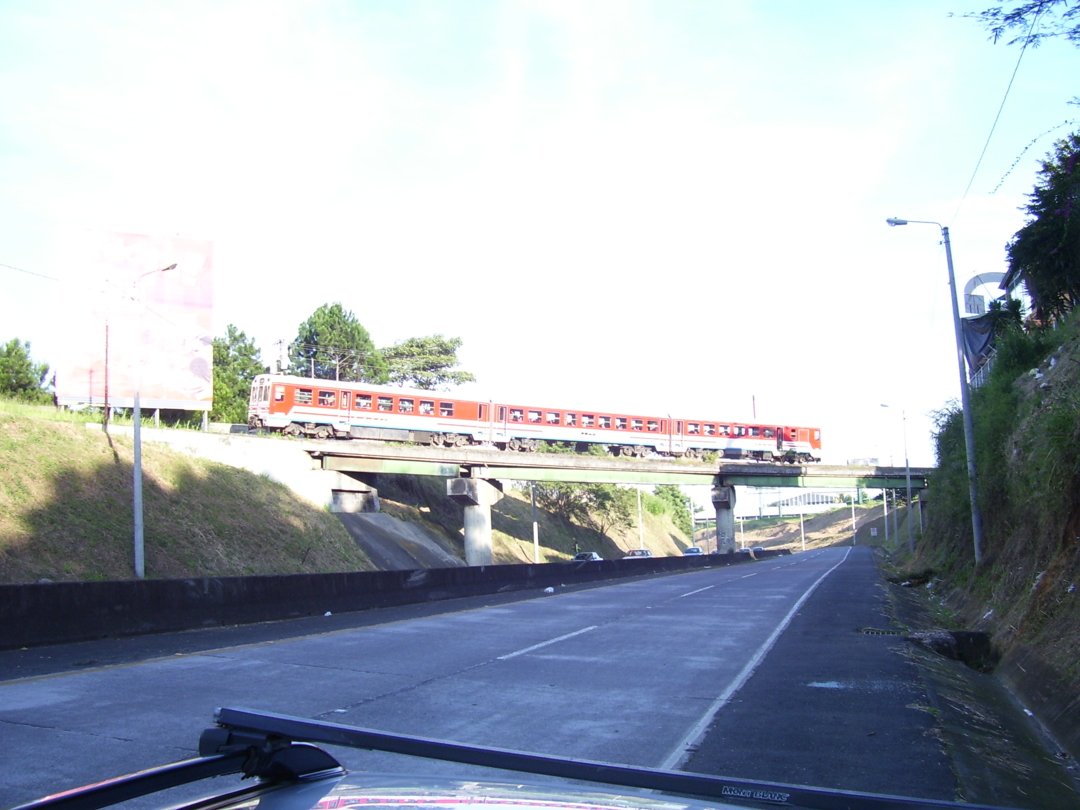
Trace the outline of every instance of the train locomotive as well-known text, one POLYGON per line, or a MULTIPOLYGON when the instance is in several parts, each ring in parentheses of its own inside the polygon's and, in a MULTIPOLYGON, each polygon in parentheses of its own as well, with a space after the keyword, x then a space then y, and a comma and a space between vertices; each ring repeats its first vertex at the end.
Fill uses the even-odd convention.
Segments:
POLYGON ((249 402, 248 425, 253 429, 321 439, 367 439, 445 446, 483 445, 511 451, 534 452, 544 444, 567 443, 579 446, 600 445, 612 454, 635 457, 650 455, 696 458, 712 453, 722 458, 799 463, 820 461, 821 429, 812 427, 676 417, 462 399, 443 392, 264 373, 253 378, 249 402))

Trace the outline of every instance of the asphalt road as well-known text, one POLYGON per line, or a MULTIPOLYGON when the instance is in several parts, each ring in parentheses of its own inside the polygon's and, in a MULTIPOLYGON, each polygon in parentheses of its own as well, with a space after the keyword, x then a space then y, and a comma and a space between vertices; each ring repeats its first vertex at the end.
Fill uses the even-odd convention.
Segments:
MULTIPOLYGON (((199 734, 219 705, 255 708, 405 733, 580 758, 840 788, 954 799, 956 787, 944 755, 934 737, 915 669, 894 648, 897 640, 856 631, 883 624, 880 590, 869 549, 824 549, 745 565, 650 577, 522 599, 521 594, 293 622, 11 652, 0 655, 0 804, 5 806, 111 775, 193 755, 199 734)), ((350 769, 460 776, 476 769, 355 751, 334 751, 350 769)))

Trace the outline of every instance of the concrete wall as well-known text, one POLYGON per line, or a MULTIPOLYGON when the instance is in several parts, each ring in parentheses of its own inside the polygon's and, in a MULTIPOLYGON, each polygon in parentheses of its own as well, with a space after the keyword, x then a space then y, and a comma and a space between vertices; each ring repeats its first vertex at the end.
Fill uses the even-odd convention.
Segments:
POLYGON ((515 590, 536 589, 652 573, 685 571, 693 568, 751 562, 748 556, 736 554, 532 565, 505 565, 402 571, 355 572, 333 574, 94 582, 68 582, 0 586, 0 649, 283 619, 343 612, 515 590))

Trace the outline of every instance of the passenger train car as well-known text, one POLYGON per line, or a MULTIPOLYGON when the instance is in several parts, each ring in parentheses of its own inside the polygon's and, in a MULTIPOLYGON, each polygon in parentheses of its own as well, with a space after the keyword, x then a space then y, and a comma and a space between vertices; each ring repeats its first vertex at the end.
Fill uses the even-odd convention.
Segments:
POLYGON ((629 456, 652 454, 695 458, 711 452, 725 458, 796 462, 820 461, 821 433, 819 428, 651 415, 608 411, 462 399, 443 392, 270 374, 262 374, 253 379, 247 420, 250 428, 324 439, 353 438, 419 443, 437 446, 486 445, 517 451, 535 451, 542 443, 567 443, 604 446, 610 453, 629 456))

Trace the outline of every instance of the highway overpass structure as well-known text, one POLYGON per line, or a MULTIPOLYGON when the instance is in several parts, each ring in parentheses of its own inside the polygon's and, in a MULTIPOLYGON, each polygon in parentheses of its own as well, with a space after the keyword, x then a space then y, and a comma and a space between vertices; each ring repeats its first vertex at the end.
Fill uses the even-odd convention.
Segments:
POLYGON ((924 491, 931 468, 922 468, 783 464, 746 461, 707 461, 665 458, 630 458, 554 453, 514 453, 483 447, 448 448, 360 441, 302 441, 302 447, 322 470, 338 473, 338 488, 333 491, 331 503, 339 511, 360 511, 376 500, 371 474, 419 475, 447 478, 447 495, 464 507, 465 558, 468 565, 492 564, 491 508, 502 496, 503 481, 638 484, 708 485, 712 487, 712 502, 716 511, 717 552, 734 552, 735 532, 735 486, 760 487, 800 487, 852 489, 900 489, 910 487, 913 493, 924 491))

